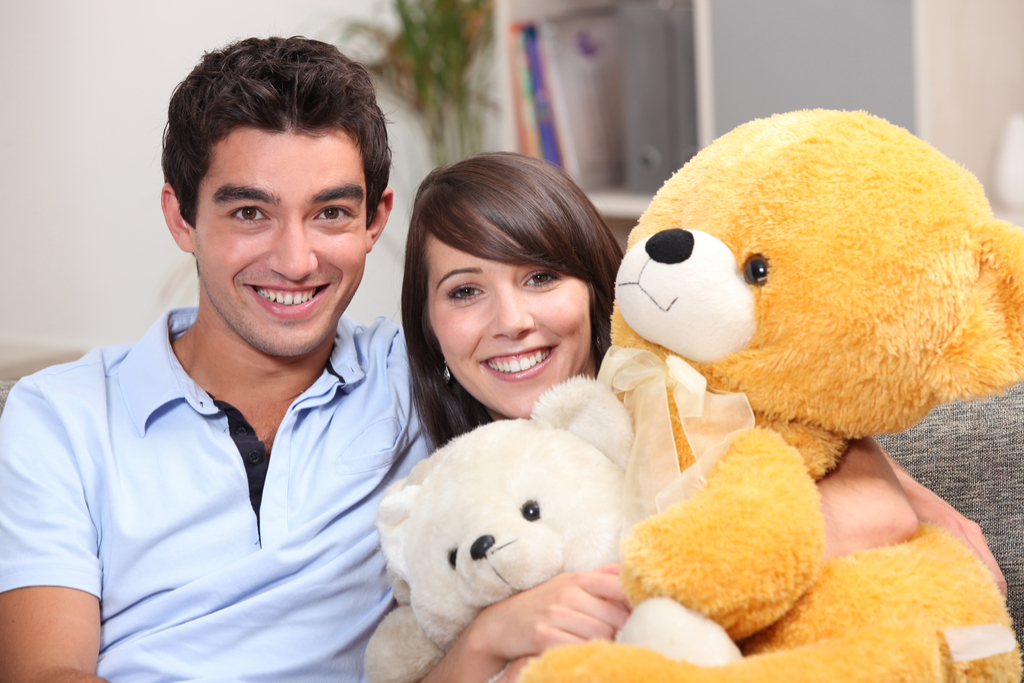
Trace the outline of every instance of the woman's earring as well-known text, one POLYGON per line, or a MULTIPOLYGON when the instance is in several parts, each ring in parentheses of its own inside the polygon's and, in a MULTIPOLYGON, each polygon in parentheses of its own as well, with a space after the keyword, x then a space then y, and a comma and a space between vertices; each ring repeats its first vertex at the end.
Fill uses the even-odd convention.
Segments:
POLYGON ((444 363, 443 372, 443 377, 446 384, 450 384, 452 379, 450 371, 448 366, 446 360, 442 362, 444 363))

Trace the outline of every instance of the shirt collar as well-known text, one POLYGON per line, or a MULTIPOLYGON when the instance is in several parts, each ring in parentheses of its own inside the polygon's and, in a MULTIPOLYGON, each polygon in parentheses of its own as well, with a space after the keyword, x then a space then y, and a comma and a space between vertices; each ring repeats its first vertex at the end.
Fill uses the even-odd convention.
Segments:
MULTIPOLYGON (((196 411, 205 415, 215 414, 219 411, 209 394, 198 385, 185 371, 172 350, 171 341, 185 332, 197 319, 197 307, 171 309, 161 316, 126 356, 120 367, 120 381, 129 414, 139 434, 144 436, 150 419, 158 409, 175 400, 185 400, 196 411)), ((353 335, 354 323, 346 314, 339 322, 334 345, 329 361, 336 374, 325 371, 302 396, 306 397, 319 396, 325 401, 335 388, 349 389, 365 377, 364 360, 360 355, 353 335)))
POLYGON ((365 377, 365 369, 366 359, 359 352, 354 335, 355 323, 346 313, 339 321, 335 342, 329 361, 330 365, 334 370, 344 387, 351 388, 365 377))

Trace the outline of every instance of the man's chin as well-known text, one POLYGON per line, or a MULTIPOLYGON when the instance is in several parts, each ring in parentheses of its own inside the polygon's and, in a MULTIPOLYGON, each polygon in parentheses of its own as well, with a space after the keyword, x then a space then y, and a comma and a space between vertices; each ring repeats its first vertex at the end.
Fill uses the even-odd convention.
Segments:
POLYGON ((255 335, 249 335, 244 339, 248 344, 261 353, 270 357, 283 358, 299 358, 313 354, 327 346, 328 350, 332 347, 336 329, 332 328, 323 334, 306 337, 288 336, 284 338, 267 337, 255 335))

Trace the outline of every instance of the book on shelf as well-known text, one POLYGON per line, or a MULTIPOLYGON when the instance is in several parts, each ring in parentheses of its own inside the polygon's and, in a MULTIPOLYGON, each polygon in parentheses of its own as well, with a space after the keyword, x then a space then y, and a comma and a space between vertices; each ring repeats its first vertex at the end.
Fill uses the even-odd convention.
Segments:
POLYGON ((621 186, 623 177, 623 133, 621 52, 614 10, 570 14, 544 21, 512 25, 511 47, 520 151, 544 158, 565 168, 585 190, 621 186))
POLYGON ((526 37, 522 25, 514 24, 510 27, 510 44, 512 48, 511 61, 513 72, 514 98, 520 152, 541 158, 542 155, 536 118, 536 111, 534 99, 534 88, 525 41, 526 37))

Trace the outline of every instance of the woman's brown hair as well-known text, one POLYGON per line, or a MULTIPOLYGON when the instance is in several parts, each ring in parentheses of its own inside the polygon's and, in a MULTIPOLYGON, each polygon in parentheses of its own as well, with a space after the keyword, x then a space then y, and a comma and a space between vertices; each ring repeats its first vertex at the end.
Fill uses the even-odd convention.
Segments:
POLYGON ((449 383, 443 377, 444 358, 429 322, 426 250, 430 237, 476 257, 516 265, 536 265, 583 280, 589 286, 592 347, 598 366, 610 343, 610 320, 613 306, 615 275, 622 257, 622 248, 582 190, 561 170, 544 161, 520 154, 498 152, 477 155, 431 172, 417 190, 407 239, 401 309, 411 369, 413 395, 417 410, 435 446, 491 420, 484 406, 452 379, 449 383))

